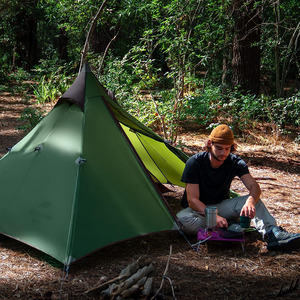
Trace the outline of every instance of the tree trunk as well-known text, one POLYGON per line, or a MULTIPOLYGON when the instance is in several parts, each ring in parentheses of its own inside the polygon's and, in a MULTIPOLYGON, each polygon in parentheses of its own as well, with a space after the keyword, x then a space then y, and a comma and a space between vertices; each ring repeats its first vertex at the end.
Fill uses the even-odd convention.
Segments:
POLYGON ((26 55, 26 62, 27 60, 26 66, 27 70, 31 70, 34 65, 38 62, 37 59, 38 55, 37 54, 38 50, 37 41, 37 21, 34 15, 31 15, 27 20, 26 24, 27 26, 27 31, 26 50, 27 48, 26 55))
POLYGON ((276 78, 275 76, 276 88, 276 96, 279 97, 281 93, 280 88, 281 84, 280 83, 280 55, 279 46, 280 40, 279 40, 280 12, 280 4, 279 0, 278 0, 274 3, 275 21, 275 48, 274 52, 275 58, 275 70, 276 78))
POLYGON ((65 29, 66 28, 60 28, 59 31, 58 49, 59 53, 59 59, 63 60, 68 61, 68 53, 67 49, 68 43, 68 38, 67 33, 65 29))
POLYGON ((244 1, 240 0, 234 0, 234 16, 235 22, 234 31, 233 52, 232 67, 233 71, 232 80, 233 87, 237 87, 243 94, 250 93, 258 95, 260 91, 260 49, 259 45, 260 39, 260 11, 261 7, 259 2, 254 0, 248 0, 244 1))
POLYGON ((23 7, 19 7, 19 11, 16 12, 16 22, 12 24, 12 25, 16 31, 16 49, 15 53, 17 54, 15 61, 15 65, 24 67, 26 70, 30 70, 38 61, 38 56, 37 33, 37 21, 35 13, 35 9, 37 5, 37 0, 30 3, 30 7, 26 2, 23 7))

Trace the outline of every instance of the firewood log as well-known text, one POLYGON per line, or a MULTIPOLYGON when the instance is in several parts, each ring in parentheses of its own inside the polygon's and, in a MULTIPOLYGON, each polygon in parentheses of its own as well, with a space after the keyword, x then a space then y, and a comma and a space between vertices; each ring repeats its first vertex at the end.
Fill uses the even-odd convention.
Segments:
POLYGON ((133 285, 141 279, 146 276, 152 271, 154 270, 154 265, 152 264, 148 265, 150 266, 146 266, 141 269, 140 269, 134 274, 126 280, 120 284, 114 292, 113 295, 117 295, 121 293, 123 290, 127 289, 133 285))
POLYGON ((148 277, 146 281, 143 288, 142 292, 141 293, 143 297, 147 299, 149 297, 153 290, 153 277, 148 277))

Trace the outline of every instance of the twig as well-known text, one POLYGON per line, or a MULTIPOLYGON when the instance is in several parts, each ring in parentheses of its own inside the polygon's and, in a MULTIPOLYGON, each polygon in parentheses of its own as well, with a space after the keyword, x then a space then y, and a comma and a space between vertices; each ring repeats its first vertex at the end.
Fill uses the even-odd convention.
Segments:
POLYGON ((103 283, 84 292, 84 294, 86 294, 96 291, 96 290, 100 290, 106 287, 107 285, 112 284, 127 277, 126 275, 119 275, 119 276, 103 283))
POLYGON ((161 290, 163 286, 165 278, 166 279, 168 279, 171 285, 172 290, 174 299, 176 299, 173 289, 173 287, 170 280, 166 275, 167 274, 170 262, 170 260, 172 253, 172 246, 171 244, 170 249, 169 255, 166 267, 164 272, 162 278, 161 284, 159 288, 156 292, 155 295, 150 299, 153 300, 154 300, 158 294, 161 290))
POLYGON ((298 288, 299 279, 300 277, 298 277, 295 283, 295 284, 294 286, 294 281, 293 279, 289 287, 290 288, 284 289, 283 288, 284 284, 282 284, 281 288, 277 296, 280 297, 278 296, 283 296, 293 292, 294 291, 298 288))
POLYGON ((101 61, 100 65, 98 69, 98 77, 100 73, 101 72, 104 61, 105 58, 109 48, 112 42, 115 41, 115 40, 117 37, 120 31, 120 28, 114 37, 113 37, 107 45, 102 58, 101 61))
POLYGON ((165 277, 169 282, 171 287, 172 293, 174 299, 177 299, 175 295, 175 293, 173 285, 171 279, 169 277, 165 276, 165 277))

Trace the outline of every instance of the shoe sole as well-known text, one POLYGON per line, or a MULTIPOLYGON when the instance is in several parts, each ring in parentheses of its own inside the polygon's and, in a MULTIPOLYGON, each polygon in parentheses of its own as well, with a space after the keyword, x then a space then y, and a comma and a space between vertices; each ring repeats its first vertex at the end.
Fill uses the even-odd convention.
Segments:
POLYGON ((267 249, 271 251, 291 251, 298 250, 300 247, 300 237, 299 237, 292 239, 285 243, 281 243, 281 244, 276 241, 276 242, 271 243, 267 245, 267 249))

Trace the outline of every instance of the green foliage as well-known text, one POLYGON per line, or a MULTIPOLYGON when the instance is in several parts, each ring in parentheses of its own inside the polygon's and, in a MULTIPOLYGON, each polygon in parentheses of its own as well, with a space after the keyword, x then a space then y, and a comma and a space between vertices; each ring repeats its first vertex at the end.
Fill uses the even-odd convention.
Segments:
POLYGON ((40 80, 37 85, 38 86, 33 86, 34 90, 34 94, 36 97, 37 102, 40 104, 47 102, 50 102, 54 101, 59 94, 59 90, 56 87, 52 82, 52 76, 51 74, 49 80, 47 80, 45 74, 40 80))
POLYGON ((224 93, 224 92, 220 86, 214 87, 213 85, 209 85, 204 91, 199 92, 194 95, 189 97, 185 109, 185 118, 191 117, 199 124, 208 126, 210 124, 218 122, 218 119, 223 119, 229 121, 232 125, 234 127, 241 129, 248 126, 252 122, 260 118, 261 118, 262 106, 261 100, 252 95, 244 95, 237 91, 224 93))
POLYGON ((243 95, 238 92, 230 93, 227 96, 223 97, 218 116, 226 118, 231 121, 233 126, 237 129, 247 128, 256 122, 265 122, 272 123, 277 126, 279 130, 283 130, 287 124, 291 126, 299 127, 300 121, 300 106, 299 93, 291 97, 274 99, 264 96, 256 97, 252 95, 243 95))
POLYGON ((250 94, 245 95, 241 93, 236 89, 236 90, 228 93, 222 97, 220 107, 220 112, 223 118, 227 118, 231 120, 233 126, 237 129, 241 129, 245 128, 257 120, 264 117, 263 115, 263 104, 261 100, 255 96, 250 94))
POLYGON ((299 75, 299 45, 298 38, 300 33, 299 14, 299 5, 298 1, 292 0, 288 0, 284 1, 265 1, 262 12, 261 41, 260 45, 261 51, 261 71, 263 75, 269 79, 268 82, 271 93, 277 97, 283 96, 284 92, 284 88, 287 84, 289 78, 297 78, 297 72, 299 75))
MULTIPOLYGON (((151 97, 147 111, 151 113, 141 118, 149 124, 160 122, 160 126, 165 138, 176 143, 179 121, 186 115, 185 105, 187 101, 193 102, 192 106, 200 109, 201 113, 207 115, 208 108, 206 103, 199 107, 199 99, 189 100, 199 81, 199 70, 212 64, 215 53, 211 52, 211 46, 217 51, 224 48, 224 28, 231 27, 227 14, 228 4, 217 0, 208 2, 194 0, 186 2, 176 0, 160 1, 144 1, 138 6, 139 15, 143 17, 145 27, 139 42, 132 47, 123 60, 128 65, 133 69, 131 74, 138 79, 139 84, 135 84, 136 89, 147 90, 151 97), (167 93, 162 91, 163 87, 162 82, 167 83, 167 93), (222 22, 222 31, 219 27, 222 22)), ((133 110, 141 112, 146 101, 139 101, 133 110)), ((198 118, 198 122, 203 122, 204 118, 202 116, 198 118)))
POLYGON ((15 70, 9 74, 8 79, 11 81, 19 83, 23 81, 25 81, 31 78, 31 74, 27 71, 22 68, 15 68, 15 70))
POLYGON ((68 88, 72 82, 74 78, 73 76, 68 76, 67 73, 69 72, 70 66, 66 65, 57 66, 57 63, 52 61, 52 65, 48 67, 49 61, 41 61, 41 64, 35 68, 36 76, 38 77, 40 76, 39 80, 37 84, 33 85, 34 94, 36 97, 36 101, 40 104, 47 102, 51 102, 54 101, 62 95, 68 88))
POLYGON ((23 100, 28 101, 32 92, 32 89, 30 83, 31 75, 26 71, 21 68, 17 68, 14 70, 15 71, 10 73, 5 76, 5 81, 3 81, 3 85, 2 89, 6 91, 11 93, 13 95, 17 95, 22 96, 23 100))
POLYGON ((5 81, 7 79, 7 75, 9 71, 9 65, 8 60, 9 62, 9 56, 7 52, 6 54, 6 51, 2 49, 0 49, 0 83, 5 81))
POLYGON ((241 130, 253 126, 257 122, 267 122, 272 123, 277 126, 279 130, 284 131, 284 129, 287 124, 291 126, 299 127, 300 123, 300 99, 299 94, 286 98, 273 99, 265 96, 257 97, 253 95, 243 95, 237 90, 232 92, 230 91, 226 93, 222 92, 220 87, 209 86, 206 90, 196 95, 188 97, 184 111, 183 118, 193 118, 193 120, 200 124, 209 126, 211 124, 218 123, 218 120, 226 120, 236 130, 241 130))
POLYGON ((211 86, 206 89, 202 92, 196 93, 195 95, 187 97, 187 102, 184 111, 183 117, 188 118, 192 118, 199 124, 203 125, 207 125, 214 121, 218 114, 221 107, 221 98, 223 97, 220 88, 211 86))
POLYGON ((21 114, 20 120, 24 122, 25 124, 17 128, 20 130, 24 130, 26 132, 28 132, 34 128, 43 118, 44 111, 38 108, 34 107, 26 107, 22 113, 21 114))
POLYGON ((291 97, 269 100, 265 108, 268 112, 269 120, 273 122, 279 126, 283 131, 287 124, 292 126, 299 127, 300 125, 300 93, 299 93, 291 97))

